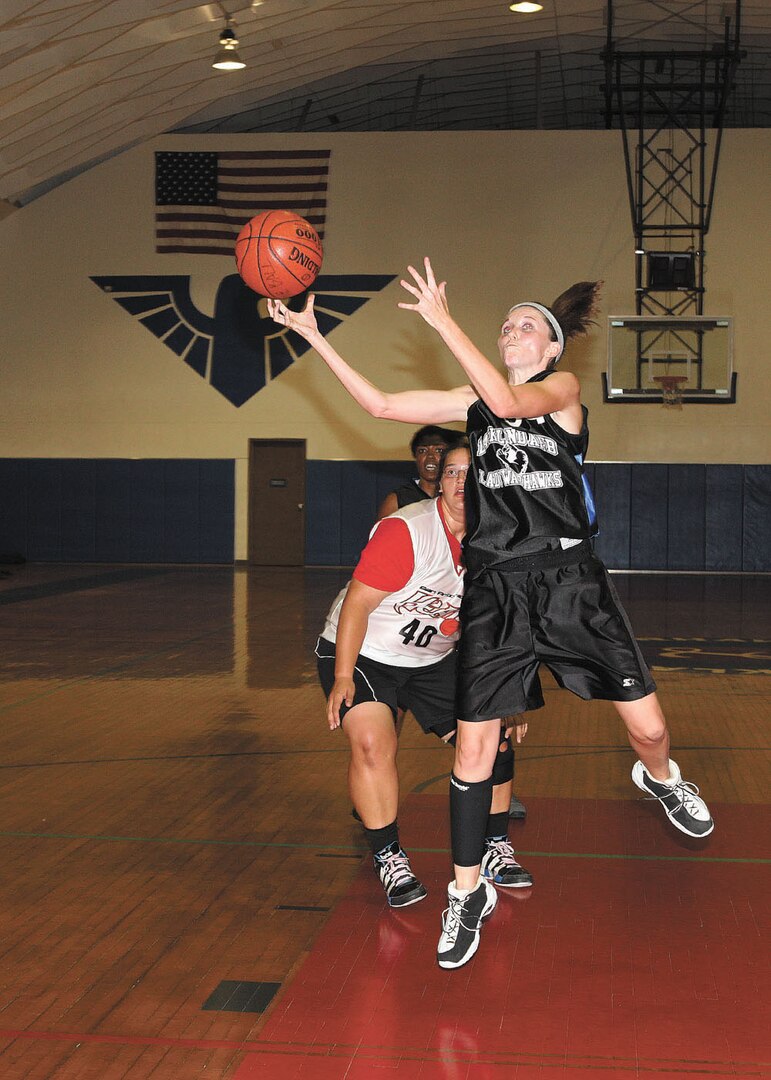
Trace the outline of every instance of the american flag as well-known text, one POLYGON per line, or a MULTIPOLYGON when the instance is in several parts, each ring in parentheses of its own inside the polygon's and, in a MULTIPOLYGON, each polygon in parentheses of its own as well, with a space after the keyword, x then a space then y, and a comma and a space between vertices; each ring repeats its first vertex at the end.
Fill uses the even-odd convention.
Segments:
POLYGON ((236 237, 245 223, 263 210, 286 209, 298 213, 312 224, 323 239, 330 154, 329 150, 287 151, 157 152, 155 156, 156 252, 232 255, 236 237))

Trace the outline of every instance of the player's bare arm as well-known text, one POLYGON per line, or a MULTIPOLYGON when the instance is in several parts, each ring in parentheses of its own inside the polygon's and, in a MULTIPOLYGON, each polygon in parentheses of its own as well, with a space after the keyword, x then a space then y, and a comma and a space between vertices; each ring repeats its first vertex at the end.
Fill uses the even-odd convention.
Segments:
POLYGON ((424 390, 388 393, 381 390, 350 366, 330 344, 318 329, 313 309, 314 297, 310 295, 302 312, 294 312, 278 300, 268 300, 268 311, 276 322, 298 333, 312 346, 356 402, 373 417, 420 424, 465 421, 468 408, 476 396, 469 386, 443 391, 424 390))
POLYGON ((366 635, 369 616, 390 593, 386 591, 377 590, 353 578, 351 582, 340 612, 336 642, 335 681, 327 703, 327 720, 331 731, 341 724, 339 712, 343 701, 349 708, 353 705, 355 689, 353 679, 354 668, 366 635))
POLYGON ((396 512, 399 508, 398 499, 395 492, 391 492, 383 501, 378 511, 377 520, 381 520, 386 517, 396 512))
POLYGON ((403 309, 415 311, 438 332, 469 378, 476 392, 496 415, 507 418, 531 417, 562 412, 578 405, 580 392, 577 378, 568 372, 556 372, 543 383, 528 385, 512 385, 496 366, 491 363, 458 325, 450 314, 446 298, 446 282, 437 282, 430 260, 425 258, 425 278, 413 266, 407 267, 414 283, 402 280, 401 285, 416 298, 417 303, 400 302, 398 306, 403 309))

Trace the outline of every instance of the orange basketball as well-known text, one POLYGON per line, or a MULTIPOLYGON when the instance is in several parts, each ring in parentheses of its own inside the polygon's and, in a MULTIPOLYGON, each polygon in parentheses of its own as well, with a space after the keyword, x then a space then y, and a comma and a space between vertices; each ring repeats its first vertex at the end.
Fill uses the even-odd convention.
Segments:
POLYGON ((297 295, 311 286, 320 271, 323 254, 321 242, 316 231, 305 219, 294 213, 283 210, 269 210, 257 215, 246 224, 238 235, 235 246, 235 258, 238 272, 246 284, 256 292, 268 298, 282 299, 297 295))

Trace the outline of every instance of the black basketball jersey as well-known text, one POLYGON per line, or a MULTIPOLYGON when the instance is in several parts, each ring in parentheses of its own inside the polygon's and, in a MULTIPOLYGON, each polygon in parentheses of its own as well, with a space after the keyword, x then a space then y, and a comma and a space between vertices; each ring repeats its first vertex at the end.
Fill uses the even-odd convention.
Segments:
MULTIPOLYGON (((504 419, 494 415, 482 400, 476 400, 469 409, 467 427, 475 483, 466 486, 466 511, 467 527, 464 550, 467 569, 472 571, 507 561, 534 550, 540 538, 587 539, 596 533, 596 520, 592 495, 583 472, 583 463, 588 444, 587 410, 583 405, 583 422, 581 432, 575 436, 561 428, 549 415, 528 419, 504 419)), ((550 372, 542 372, 527 381, 542 381, 550 372)))
POLYGON ((397 504, 400 509, 409 505, 433 498, 425 492, 419 485, 417 479, 410 482, 394 490, 397 500, 397 504))

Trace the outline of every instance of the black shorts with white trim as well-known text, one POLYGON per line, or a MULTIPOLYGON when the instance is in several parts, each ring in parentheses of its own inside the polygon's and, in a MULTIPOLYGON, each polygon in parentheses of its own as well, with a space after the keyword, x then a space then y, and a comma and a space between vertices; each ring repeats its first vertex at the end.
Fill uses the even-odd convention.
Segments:
POLYGON ((544 706, 538 670, 542 663, 552 672, 558 684, 585 700, 634 701, 655 691, 655 684, 640 651, 625 612, 605 568, 586 543, 558 554, 551 551, 540 568, 536 557, 526 559, 526 568, 517 571, 515 561, 503 570, 496 566, 467 576, 460 615, 461 632, 458 650, 458 716, 471 722, 516 715, 544 706))
MULTIPOLYGON (((386 704, 396 719, 398 709, 410 710, 424 732, 443 736, 455 730, 456 724, 455 693, 456 679, 456 654, 454 650, 446 656, 430 665, 407 667, 383 664, 360 654, 357 658, 353 676, 355 695, 351 709, 365 702, 380 702, 386 704)), ((327 697, 334 686, 335 644, 320 636, 315 649, 320 683, 327 697)), ((340 709, 341 721, 350 709, 343 703, 340 709)))

